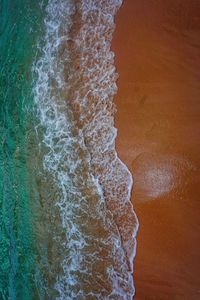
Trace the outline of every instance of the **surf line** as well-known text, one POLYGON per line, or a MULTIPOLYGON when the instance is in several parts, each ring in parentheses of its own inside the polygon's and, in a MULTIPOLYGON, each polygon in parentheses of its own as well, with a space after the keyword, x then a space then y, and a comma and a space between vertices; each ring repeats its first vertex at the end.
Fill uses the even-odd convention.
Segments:
POLYGON ((121 0, 110 0, 106 1, 88 0, 69 1, 61 0, 50 0, 46 6, 45 31, 45 37, 38 47, 41 55, 34 64, 33 71, 36 77, 34 88, 34 97, 40 126, 43 133, 41 145, 44 149, 43 167, 54 180, 56 197, 53 201, 60 211, 60 223, 66 234, 58 240, 64 247, 64 254, 61 261, 62 273, 55 276, 55 288, 59 294, 58 299, 86 299, 90 296, 94 299, 132 299, 134 292, 134 287, 132 275, 136 244, 136 233, 139 225, 130 200, 132 184, 132 175, 118 157, 115 148, 115 140, 117 133, 114 123, 115 108, 113 98, 117 91, 116 81, 117 76, 114 64, 114 55, 110 50, 113 32, 115 27, 114 17, 122 2, 121 0))

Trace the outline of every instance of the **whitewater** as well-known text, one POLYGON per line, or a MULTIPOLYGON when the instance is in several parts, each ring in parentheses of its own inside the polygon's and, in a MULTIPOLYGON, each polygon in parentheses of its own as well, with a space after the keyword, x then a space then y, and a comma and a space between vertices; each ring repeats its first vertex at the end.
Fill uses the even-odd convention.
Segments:
POLYGON ((38 53, 32 68, 34 76, 33 94, 36 114, 38 122, 35 126, 39 147, 38 151, 42 161, 40 172, 46 191, 42 193, 42 201, 46 203, 47 214, 52 225, 50 234, 51 254, 48 258, 50 262, 46 271, 50 273, 44 280, 45 289, 49 299, 69 300, 74 299, 101 299, 132 300, 135 291, 133 280, 133 261, 136 249, 136 233, 139 225, 130 200, 132 184, 132 176, 127 168, 118 157, 115 148, 115 141, 117 134, 117 130, 114 126, 114 115, 116 110, 113 99, 117 91, 116 81, 117 75, 114 63, 114 55, 111 49, 112 36, 115 28, 114 18, 122 3, 122 0, 49 0, 46 6, 44 24, 44 36, 38 40, 38 53))

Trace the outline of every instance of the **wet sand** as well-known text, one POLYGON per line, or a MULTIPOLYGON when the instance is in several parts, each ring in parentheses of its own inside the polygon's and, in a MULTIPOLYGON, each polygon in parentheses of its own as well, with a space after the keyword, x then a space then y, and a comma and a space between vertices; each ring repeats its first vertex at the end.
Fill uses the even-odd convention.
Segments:
POLYGON ((116 123, 118 129, 117 147, 120 157, 129 167, 134 176, 134 187, 132 195, 134 205, 140 224, 134 275, 136 290, 135 300, 200 300, 200 160, 199 150, 200 146, 200 1, 194 0, 125 0, 116 18, 117 27, 114 35, 113 48, 116 55, 116 64, 120 76, 118 82, 119 91, 116 97, 117 112, 116 123))

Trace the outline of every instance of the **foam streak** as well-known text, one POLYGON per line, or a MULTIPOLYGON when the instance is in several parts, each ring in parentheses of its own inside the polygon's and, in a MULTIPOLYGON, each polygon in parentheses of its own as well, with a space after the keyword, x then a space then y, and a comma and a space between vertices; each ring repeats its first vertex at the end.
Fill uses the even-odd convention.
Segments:
POLYGON ((43 43, 39 46, 42 54, 34 66, 34 71, 37 77, 34 89, 35 101, 43 133, 42 145, 45 149, 43 164, 44 169, 52 176, 58 191, 55 198, 55 205, 59 206, 62 225, 66 233, 62 241, 65 251, 62 263, 62 274, 57 275, 55 288, 59 293, 58 299, 132 299, 134 292, 132 273, 133 258, 135 254, 135 237, 137 229, 137 221, 130 200, 130 193, 132 185, 132 177, 126 166, 119 159, 115 150, 115 140, 117 132, 114 126, 114 112, 113 97, 116 92, 116 74, 114 64, 114 56, 110 49, 114 24, 114 16, 122 1, 115 0, 101 1, 90 0, 69 1, 59 0, 50 0, 47 6, 47 13, 45 21, 46 34, 43 43))

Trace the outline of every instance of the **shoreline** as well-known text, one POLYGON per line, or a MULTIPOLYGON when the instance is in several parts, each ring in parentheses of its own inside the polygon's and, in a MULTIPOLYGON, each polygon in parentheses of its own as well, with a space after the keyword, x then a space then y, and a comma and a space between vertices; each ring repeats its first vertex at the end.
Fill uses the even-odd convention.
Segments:
POLYGON ((199 140, 200 124, 199 118, 200 112, 200 90, 199 86, 200 72, 200 35, 200 5, 194 1, 168 1, 166 2, 151 0, 149 4, 146 0, 138 1, 125 0, 115 18, 116 27, 112 44, 112 50, 115 54, 115 63, 119 77, 117 84, 118 92, 114 99, 118 110, 115 119, 115 125, 118 129, 116 148, 118 155, 132 173, 134 180, 132 195, 134 209, 139 219, 140 227, 137 236, 137 252, 134 262, 134 278, 136 293, 135 300, 154 299, 158 300, 179 299, 186 299, 197 300, 200 295, 199 286, 200 264, 200 239, 197 232, 200 229, 198 195, 200 195, 199 178, 200 161, 198 151, 200 144, 199 140))

